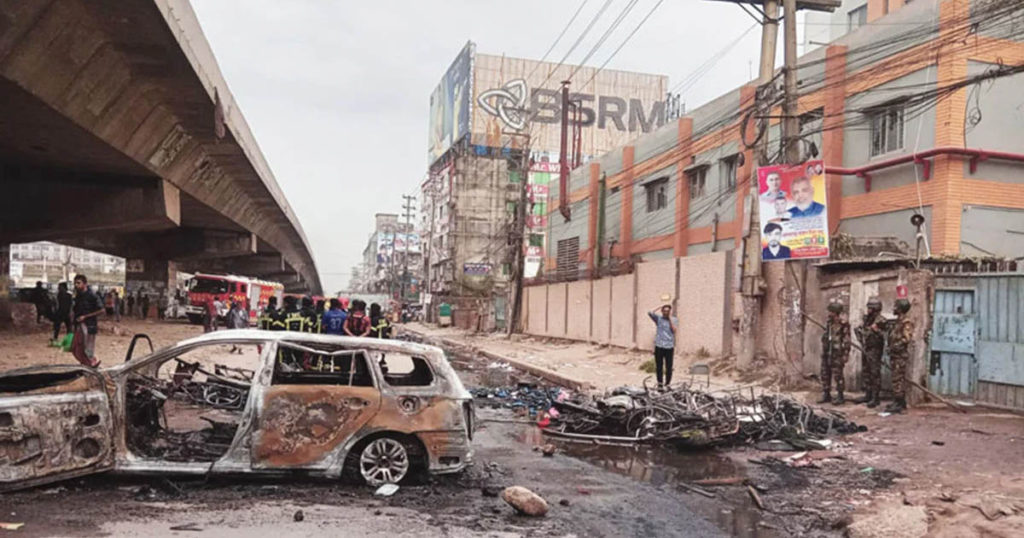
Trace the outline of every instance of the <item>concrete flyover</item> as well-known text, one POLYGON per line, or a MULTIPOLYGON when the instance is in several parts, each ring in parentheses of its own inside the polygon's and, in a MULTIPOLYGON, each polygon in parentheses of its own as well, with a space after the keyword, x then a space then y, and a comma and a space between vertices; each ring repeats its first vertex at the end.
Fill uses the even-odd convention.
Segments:
POLYGON ((0 223, 0 297, 6 297, 9 272, 6 253, 11 242, 50 240, 127 257, 128 281, 154 289, 165 288, 177 270, 229 272, 284 281, 287 291, 321 293, 321 285, 308 242, 231 94, 187 0, 0 0, 0 223))

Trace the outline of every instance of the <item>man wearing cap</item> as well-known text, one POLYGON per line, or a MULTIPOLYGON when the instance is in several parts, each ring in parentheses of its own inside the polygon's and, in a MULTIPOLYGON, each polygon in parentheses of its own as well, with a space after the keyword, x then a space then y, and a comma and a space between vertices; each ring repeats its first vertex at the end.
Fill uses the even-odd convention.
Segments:
POLYGON ((892 413, 900 413, 906 409, 905 391, 906 387, 906 371, 909 360, 910 348, 913 336, 914 324, 909 318, 908 313, 912 304, 906 299, 898 299, 894 306, 894 313, 897 317, 890 329, 888 341, 892 373, 892 386, 894 401, 884 411, 892 413))
POLYGON ((853 403, 867 403, 867 407, 873 408, 879 405, 881 377, 881 361, 884 345, 884 335, 883 330, 884 320, 881 315, 882 304, 877 297, 871 297, 867 304, 867 313, 863 316, 861 325, 856 330, 856 335, 863 349, 861 354, 862 362, 863 382, 865 394, 862 398, 855 399, 853 403))
POLYGON ((843 370, 851 347, 850 340, 850 324, 842 318, 843 308, 842 303, 834 302, 828 305, 828 318, 825 329, 822 335, 822 347, 821 380, 823 392, 823 398, 817 403, 826 403, 831 402, 835 405, 841 405, 845 403, 844 396, 844 383, 843 370), (837 395, 834 401, 831 396, 830 387, 834 379, 837 395))

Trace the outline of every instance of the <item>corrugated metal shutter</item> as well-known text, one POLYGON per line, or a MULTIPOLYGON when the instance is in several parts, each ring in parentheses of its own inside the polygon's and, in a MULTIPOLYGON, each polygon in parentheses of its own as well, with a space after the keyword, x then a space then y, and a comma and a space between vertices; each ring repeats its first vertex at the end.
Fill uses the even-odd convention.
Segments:
POLYGON ((577 276, 579 264, 579 236, 561 240, 557 242, 557 256, 556 260, 558 277, 564 279, 573 279, 577 276))
POLYGON ((978 276, 979 337, 978 348, 978 382, 977 399, 989 403, 1014 408, 1024 408, 1024 275, 978 276))

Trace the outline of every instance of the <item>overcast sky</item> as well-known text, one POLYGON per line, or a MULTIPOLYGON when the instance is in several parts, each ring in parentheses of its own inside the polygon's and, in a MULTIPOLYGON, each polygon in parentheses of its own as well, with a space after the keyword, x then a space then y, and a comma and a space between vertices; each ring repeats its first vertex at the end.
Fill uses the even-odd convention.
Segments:
MULTIPOLYGON (((505 0, 420 0, 359 2, 334 0, 191 0, 230 87, 282 189, 299 218, 313 251, 326 293, 347 287, 351 268, 359 262, 377 212, 400 212, 401 194, 415 194, 426 171, 429 95, 467 40, 477 43, 477 52, 540 59, 580 4, 580 0, 505 0)), ((618 69, 668 75, 672 87, 745 32, 754 22, 734 4, 702 0, 666 0, 607 67, 618 69)), ((760 31, 754 28, 681 98, 690 109, 746 82, 757 66, 760 31)), ((659 0, 642 0, 588 63, 599 67, 659 0)), ((616 0, 566 63, 579 61, 629 1, 616 0)), ((551 56, 558 61, 604 2, 591 0, 551 56)))

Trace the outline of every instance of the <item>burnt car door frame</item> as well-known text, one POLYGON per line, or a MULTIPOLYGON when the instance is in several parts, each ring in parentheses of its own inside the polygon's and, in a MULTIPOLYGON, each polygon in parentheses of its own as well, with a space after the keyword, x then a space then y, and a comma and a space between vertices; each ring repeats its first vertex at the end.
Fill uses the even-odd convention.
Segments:
POLYGON ((151 472, 173 472, 187 474, 194 474, 248 472, 250 468, 249 461, 248 438, 252 432, 255 399, 264 379, 269 379, 267 369, 272 373, 273 363, 272 358, 276 356, 277 344, 274 340, 248 337, 244 338, 194 342, 190 341, 161 349, 152 354, 112 368, 111 373, 116 389, 114 416, 119 417, 115 426, 116 457, 115 470, 142 473, 151 472), (132 375, 153 367, 157 370, 165 363, 192 351, 209 346, 232 345, 262 345, 259 367, 253 377, 246 403, 231 446, 226 453, 214 462, 174 462, 136 455, 127 446, 126 400, 128 378, 132 375))
POLYGON ((276 362, 270 361, 258 391, 253 391, 254 419, 250 446, 252 469, 261 471, 301 469, 322 471, 330 475, 339 460, 343 461, 352 440, 379 411, 382 400, 382 383, 367 347, 331 343, 333 350, 317 349, 296 341, 281 340, 278 347, 329 357, 352 356, 348 383, 273 384, 276 362), (370 386, 354 385, 357 358, 363 361, 370 386))

